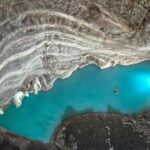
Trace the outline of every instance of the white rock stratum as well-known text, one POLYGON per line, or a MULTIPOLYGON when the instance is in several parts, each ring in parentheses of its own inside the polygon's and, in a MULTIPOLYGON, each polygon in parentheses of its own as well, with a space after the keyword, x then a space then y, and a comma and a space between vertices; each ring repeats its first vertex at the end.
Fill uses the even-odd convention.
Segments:
POLYGON ((90 63, 94 63, 103 68, 109 67, 117 64, 128 65, 150 59, 150 0, 137 0, 133 1, 129 0, 54 0, 0 0, 0 107, 1 107, 8 103, 17 91, 24 91, 33 87, 33 82, 37 76, 40 81, 42 87, 41 90, 46 90, 50 89, 57 78, 64 78, 69 76, 73 71, 90 63))

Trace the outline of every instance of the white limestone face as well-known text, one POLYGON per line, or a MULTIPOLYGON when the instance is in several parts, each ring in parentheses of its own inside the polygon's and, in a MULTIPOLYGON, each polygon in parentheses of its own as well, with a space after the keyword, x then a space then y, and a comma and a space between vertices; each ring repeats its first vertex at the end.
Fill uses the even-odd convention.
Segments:
POLYGON ((26 91, 24 94, 25 97, 29 97, 29 93, 26 91))
POLYGON ((3 109, 1 107, 0 109, 0 115, 3 115, 4 113, 3 109))
POLYGON ((34 94, 36 94, 37 95, 40 89, 38 85, 36 84, 33 85, 33 90, 34 94))
POLYGON ((39 91, 40 91, 42 87, 40 82, 38 78, 36 77, 33 83, 33 90, 34 94, 36 94, 37 95, 39 91))
POLYGON ((24 93, 21 91, 20 91, 16 93, 13 99, 13 103, 15 104, 16 108, 20 107, 22 104, 22 100, 24 97, 24 93))

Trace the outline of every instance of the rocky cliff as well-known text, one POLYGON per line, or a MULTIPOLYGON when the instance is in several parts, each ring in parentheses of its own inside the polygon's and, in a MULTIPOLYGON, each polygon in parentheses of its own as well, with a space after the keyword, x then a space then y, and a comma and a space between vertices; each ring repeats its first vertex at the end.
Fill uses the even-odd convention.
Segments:
POLYGON ((51 88, 54 81, 58 78, 64 78, 69 76, 73 71, 90 63, 94 63, 103 68, 116 65, 117 64, 127 65, 137 63, 141 61, 150 59, 150 0, 78 0, 0 0, 0 107, 8 103, 17 91, 33 90, 30 87, 37 76, 41 84, 41 90, 47 90, 51 88))

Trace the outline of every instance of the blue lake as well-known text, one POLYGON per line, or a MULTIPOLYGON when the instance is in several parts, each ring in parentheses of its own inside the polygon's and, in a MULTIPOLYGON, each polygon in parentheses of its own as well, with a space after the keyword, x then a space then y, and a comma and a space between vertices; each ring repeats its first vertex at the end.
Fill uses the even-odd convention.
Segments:
POLYGON ((32 139, 41 140, 45 142, 48 142, 54 132, 55 128, 60 124, 62 118, 78 113, 89 111, 103 112, 107 112, 111 107, 117 110, 122 113, 139 113, 150 106, 150 61, 146 61, 138 64, 125 67, 119 65, 115 67, 102 70, 94 65, 90 65, 80 70, 75 71, 70 78, 64 79, 65 80, 58 79, 55 83, 53 88, 47 92, 40 92, 38 96, 31 94, 29 98, 24 98, 22 106, 17 110, 14 105, 10 105, 3 116, 0 116, 0 125, 13 132, 27 137, 32 139), (114 94, 114 89, 118 89, 119 94, 114 94))

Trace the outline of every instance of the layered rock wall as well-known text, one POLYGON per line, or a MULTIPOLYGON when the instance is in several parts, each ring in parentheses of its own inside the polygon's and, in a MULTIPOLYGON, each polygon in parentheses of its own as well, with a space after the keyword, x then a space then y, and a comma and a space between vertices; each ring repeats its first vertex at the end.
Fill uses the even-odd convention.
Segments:
POLYGON ((22 90, 23 86, 27 85, 37 77, 39 78, 42 86, 42 90, 47 90, 51 88, 54 81, 58 78, 64 78, 69 76, 73 71, 90 63, 94 63, 103 68, 116 65, 117 64, 127 65, 136 63, 150 59, 150 10, 150 4, 149 0, 134 0, 136 1, 128 0, 97 0, 0 0, 0 106, 1 106, 9 102, 10 100, 18 90, 22 90))

